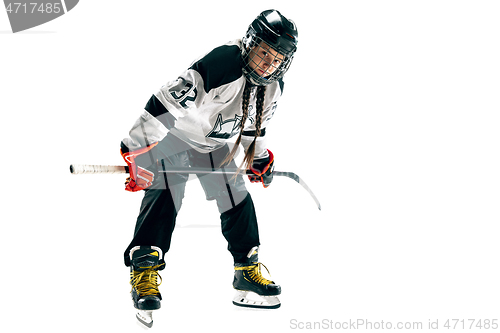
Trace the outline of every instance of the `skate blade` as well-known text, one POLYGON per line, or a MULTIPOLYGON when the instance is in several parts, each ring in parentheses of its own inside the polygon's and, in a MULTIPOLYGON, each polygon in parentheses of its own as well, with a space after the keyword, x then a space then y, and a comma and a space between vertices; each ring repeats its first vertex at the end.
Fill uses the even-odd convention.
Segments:
POLYGON ((140 327, 151 328, 153 325, 152 311, 148 311, 138 310, 136 317, 138 321, 138 323, 142 326, 140 327))
POLYGON ((243 307, 263 309, 276 309, 280 307, 281 303, 277 296, 264 296, 258 295, 252 292, 246 291, 237 291, 237 292, 233 299, 233 304, 237 306, 243 307))

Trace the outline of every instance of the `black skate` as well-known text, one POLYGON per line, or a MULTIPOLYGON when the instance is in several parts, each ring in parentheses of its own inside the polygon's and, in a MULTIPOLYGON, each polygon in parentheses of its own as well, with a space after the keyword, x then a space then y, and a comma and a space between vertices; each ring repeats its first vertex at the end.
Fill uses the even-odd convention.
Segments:
POLYGON ((233 299, 233 304, 239 306, 246 307, 272 309, 279 308, 281 304, 277 296, 281 294, 281 287, 273 282, 264 278, 261 273, 261 266, 265 266, 258 262, 258 247, 254 247, 249 253, 247 257, 249 258, 248 263, 239 264, 239 263, 235 264, 235 272, 233 286, 237 291, 237 293, 233 299))
POLYGON ((162 251, 157 247, 143 247, 136 246, 130 250, 131 265, 130 282, 132 286, 131 294, 133 300, 134 306, 138 311, 136 317, 141 324, 149 328, 153 326, 152 311, 160 309, 161 305, 161 295, 157 287, 161 284, 161 277, 158 273, 158 269, 165 264, 159 264, 160 258, 162 258, 162 251), (160 279, 160 283, 158 283, 158 276, 160 279))

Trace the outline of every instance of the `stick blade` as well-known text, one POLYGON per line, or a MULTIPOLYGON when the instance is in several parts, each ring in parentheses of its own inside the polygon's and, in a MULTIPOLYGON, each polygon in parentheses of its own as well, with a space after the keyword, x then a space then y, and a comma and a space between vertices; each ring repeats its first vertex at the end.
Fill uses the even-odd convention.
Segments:
POLYGON ((310 195, 315 202, 319 210, 321 211, 321 205, 319 201, 315 195, 306 183, 296 174, 292 172, 273 171, 274 175, 279 176, 284 176, 294 180, 295 181, 301 185, 310 195))

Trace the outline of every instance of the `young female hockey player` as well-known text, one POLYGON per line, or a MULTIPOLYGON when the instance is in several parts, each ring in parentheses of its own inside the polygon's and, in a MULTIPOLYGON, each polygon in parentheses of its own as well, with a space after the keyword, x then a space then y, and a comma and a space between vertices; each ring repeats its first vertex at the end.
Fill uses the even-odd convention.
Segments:
MULTIPOLYGON (((295 24, 275 10, 268 10, 261 13, 250 25, 244 38, 216 48, 194 63, 175 80, 168 83, 149 99, 141 116, 130 131, 130 136, 121 142, 121 153, 129 167, 130 176, 126 182, 126 190, 134 192, 144 190, 144 197, 136 224, 134 236, 124 255, 126 265, 131 267, 132 298, 138 313, 137 318, 148 327, 152 325, 151 311, 160 308, 161 295, 158 289, 158 271, 165 267, 163 256, 169 249, 177 214, 181 206, 188 174, 161 172, 169 169, 194 167, 214 170, 221 167, 236 168, 234 157, 240 144, 245 148, 244 167, 254 172, 249 177, 252 182, 262 182, 265 188, 271 184, 274 156, 266 147, 264 139, 266 128, 275 111, 277 102, 283 91, 283 77, 290 65, 297 47, 298 32, 295 24), (237 135, 235 145, 230 149, 226 141, 237 135)), ((276 296, 281 292, 280 286, 262 277, 258 260, 259 237, 256 214, 251 196, 247 191, 241 174, 235 177, 214 173, 197 175, 208 200, 215 200, 221 215, 222 231, 234 260, 235 272, 233 286, 239 292, 233 301, 235 305, 257 307, 277 308, 280 304, 276 296), (250 302, 246 296, 247 291, 262 296, 262 302, 250 302)))

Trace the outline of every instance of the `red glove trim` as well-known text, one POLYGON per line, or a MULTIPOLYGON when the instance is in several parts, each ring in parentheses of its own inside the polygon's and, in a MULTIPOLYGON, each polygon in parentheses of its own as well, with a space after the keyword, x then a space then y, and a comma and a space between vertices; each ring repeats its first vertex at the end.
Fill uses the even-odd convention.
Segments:
POLYGON ((263 170, 260 170, 253 168, 253 166, 250 167, 250 169, 254 174, 258 176, 262 176, 264 174, 268 171, 270 166, 273 162, 274 160, 274 156, 272 152, 268 149, 267 149, 269 156, 269 160, 265 166, 263 170))
POLYGON ((126 190, 133 192, 139 191, 148 187, 151 185, 154 179, 154 174, 147 170, 138 166, 135 162, 135 158, 140 155, 144 154, 148 152, 158 144, 158 142, 143 148, 137 150, 124 153, 120 150, 121 155, 127 164, 129 168, 130 180, 126 182, 126 190))
POLYGON ((271 165, 273 164, 274 160, 274 156, 272 152, 268 149, 267 149, 269 156, 269 160, 262 170, 255 169, 254 166, 250 167, 250 171, 252 171, 253 175, 249 175, 248 177, 251 183, 257 183, 261 182, 264 188, 270 187, 268 183, 267 187, 264 181, 264 176, 268 171, 271 165))

